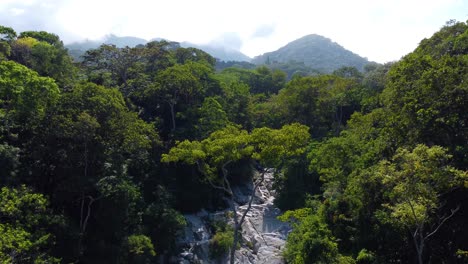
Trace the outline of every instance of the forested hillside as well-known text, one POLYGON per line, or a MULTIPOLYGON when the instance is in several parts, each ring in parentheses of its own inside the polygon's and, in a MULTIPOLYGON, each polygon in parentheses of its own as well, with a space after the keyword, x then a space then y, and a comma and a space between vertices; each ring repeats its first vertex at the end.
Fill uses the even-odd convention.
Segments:
POLYGON ((259 64, 265 64, 280 67, 284 64, 302 64, 302 68, 298 67, 297 71, 304 71, 306 67, 323 73, 330 73, 342 67, 354 67, 361 71, 362 71, 369 61, 333 42, 329 39, 319 35, 311 34, 293 41, 275 51, 266 53, 255 57, 252 61, 252 63, 259 64))
POLYGON ((154 41, 135 47, 100 46, 85 53, 83 62, 75 64, 59 37, 53 33, 32 31, 18 33, 12 28, 0 26, 0 263, 168 263, 177 251, 176 239, 186 224, 183 214, 204 210, 213 211, 230 207, 229 223, 213 222, 214 235, 210 241, 213 257, 226 256, 233 264, 233 252, 241 245, 252 246, 239 235, 244 217, 235 210, 233 186, 248 180, 256 190, 270 167, 274 172, 275 204, 286 212, 279 218, 293 226, 284 253, 286 263, 466 263, 468 259, 468 141, 468 24, 461 22, 449 22, 430 38, 422 40, 417 49, 396 62, 383 65, 369 64, 360 71, 353 67, 342 67, 329 74, 295 75, 290 81, 286 72, 262 66, 252 69, 228 67, 216 73, 214 58, 202 50, 177 46, 165 41, 154 41))

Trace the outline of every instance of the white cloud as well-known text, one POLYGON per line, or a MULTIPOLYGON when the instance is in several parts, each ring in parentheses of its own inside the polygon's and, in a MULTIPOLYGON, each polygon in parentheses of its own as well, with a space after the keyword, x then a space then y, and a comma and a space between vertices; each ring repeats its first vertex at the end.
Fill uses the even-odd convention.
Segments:
POLYGON ((230 32, 236 34, 234 47, 240 47, 242 51, 251 56, 274 50, 304 35, 316 33, 327 37, 358 54, 380 62, 396 60, 415 48, 421 39, 429 37, 450 19, 466 20, 468 16, 468 2, 463 0, 357 0, 353 1, 337 0, 320 1, 316 0, 295 0, 283 1, 275 0, 240 0, 236 1, 214 0, 177 0, 171 1, 149 0, 0 0, 0 24, 11 26, 17 31, 30 30, 45 30, 57 33, 67 42, 79 39, 96 39, 108 34, 137 36, 147 39, 160 37, 176 41, 188 41, 196 43, 208 43, 230 32), (275 30, 265 31, 261 38, 253 38, 255 34, 273 24, 275 30))
POLYGON ((24 9, 16 8, 12 8, 11 7, 10 12, 12 16, 17 16, 22 14, 26 11, 24 9))

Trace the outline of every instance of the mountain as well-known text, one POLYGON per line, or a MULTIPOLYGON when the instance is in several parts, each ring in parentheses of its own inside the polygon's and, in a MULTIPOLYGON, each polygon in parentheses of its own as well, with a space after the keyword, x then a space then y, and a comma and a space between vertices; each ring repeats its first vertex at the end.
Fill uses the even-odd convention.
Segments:
POLYGON ((107 36, 102 40, 87 40, 80 42, 74 42, 65 46, 70 50, 74 49, 77 50, 84 50, 93 49, 98 47, 102 44, 112 44, 117 46, 115 47, 122 48, 127 46, 134 47, 140 44, 146 44, 148 41, 144 39, 135 37, 127 36, 121 37, 111 34, 107 36))
MULTIPOLYGON (((88 40, 81 42, 75 42, 65 46, 68 48, 70 55, 77 61, 81 61, 80 57, 88 50, 97 48, 103 44, 111 44, 115 45, 120 48, 127 46, 134 47, 141 44, 143 45, 149 42, 147 40, 135 37, 120 37, 113 35, 108 35, 104 40, 96 41, 92 41, 88 40)), ((207 44, 203 45, 199 45, 187 42, 183 42, 179 44, 185 48, 192 47, 200 49, 206 52, 212 56, 222 61, 249 61, 252 59, 239 51, 217 45, 213 45, 207 44)), ((149 41, 159 41, 164 40, 161 38, 155 38, 149 41)))
POLYGON ((282 64, 292 62, 303 62, 307 66, 313 69, 323 72, 331 72, 343 66, 350 66, 355 67, 359 70, 362 71, 365 65, 370 62, 366 59, 346 49, 329 39, 319 35, 311 34, 298 39, 275 51, 266 53, 262 55, 254 57, 251 63, 258 64, 282 64))

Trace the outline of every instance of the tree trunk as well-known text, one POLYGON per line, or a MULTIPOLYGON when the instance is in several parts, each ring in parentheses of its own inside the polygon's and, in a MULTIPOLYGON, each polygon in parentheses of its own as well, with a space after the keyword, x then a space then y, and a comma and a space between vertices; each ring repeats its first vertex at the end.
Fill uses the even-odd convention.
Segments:
POLYGON ((424 240, 418 241, 417 235, 418 236, 420 235, 420 231, 418 235, 418 233, 416 233, 413 235, 413 239, 415 246, 417 254, 418 262, 418 264, 423 264, 423 254, 424 240))
POLYGON ((235 256, 235 252, 237 247, 238 239, 238 235, 241 223, 239 224, 237 216, 237 210, 236 210, 234 202, 233 197, 231 197, 231 208, 233 212, 234 222, 234 228, 233 241, 233 245, 230 252, 230 264, 234 264, 235 256))
MULTIPOLYGON (((423 264, 423 255, 425 244, 425 242, 439 230, 445 222, 454 216, 456 212, 460 209, 460 205, 458 205, 455 209, 451 209, 451 213, 450 215, 439 218, 439 223, 435 229, 433 231, 426 235, 423 234, 424 227, 424 223, 421 223, 413 234, 412 233, 414 243, 415 245, 418 256, 418 262, 419 264, 423 264)), ((413 213, 414 215, 414 210, 411 204, 412 203, 409 203, 411 207, 413 209, 413 213)))
POLYGON ((422 254, 423 252, 419 250, 418 251, 418 262, 419 264, 423 264, 422 254))
POLYGON ((168 105, 169 103, 171 114, 172 128, 171 130, 172 132, 175 131, 176 127, 175 115, 174 108, 174 104, 169 102, 168 105))
MULTIPOLYGON (((234 264, 235 256, 235 252, 239 238, 239 231, 241 228, 247 214, 251 208, 252 203, 255 196, 256 191, 261 183, 264 181, 264 176, 267 170, 263 169, 260 180, 254 185, 254 188, 247 207, 239 221, 237 215, 237 211, 235 207, 233 196, 231 196, 231 208, 234 214, 234 232, 233 245, 231 249, 230 256, 230 264, 234 264)), ((229 185, 229 189, 230 189, 232 195, 232 191, 229 185)))

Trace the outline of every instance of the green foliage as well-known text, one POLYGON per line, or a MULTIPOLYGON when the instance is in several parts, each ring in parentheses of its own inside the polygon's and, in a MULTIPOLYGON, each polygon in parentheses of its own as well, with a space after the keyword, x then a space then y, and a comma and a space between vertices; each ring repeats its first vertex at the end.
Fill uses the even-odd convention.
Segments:
POLYGON ((51 45, 58 46, 63 46, 62 42, 61 42, 59 37, 56 35, 48 32, 42 31, 24 31, 26 32, 21 32, 18 38, 20 39, 23 38, 33 38, 38 40, 39 41, 45 42, 51 45))
POLYGON ((283 219, 292 215, 297 218, 292 222, 293 226, 293 231, 288 235, 286 248, 284 252, 284 257, 288 263, 339 263, 339 256, 337 243, 326 223, 318 216, 301 210, 296 213, 288 213, 282 217, 283 219))
POLYGON ((447 162, 450 157, 443 148, 436 146, 430 148, 424 145, 419 145, 410 152, 408 149, 398 149, 391 161, 381 161, 377 169, 379 177, 382 177, 382 181, 387 192, 386 194, 389 198, 389 203, 384 205, 385 211, 378 212, 383 221, 389 221, 398 227, 413 229, 424 223, 428 223, 432 214, 443 204, 439 199, 440 195, 453 189, 463 187, 468 175, 464 172, 447 165, 447 162))
POLYGON ((128 257, 127 261, 133 263, 149 263, 153 258, 156 254, 153 244, 150 238, 144 235, 138 235, 134 234, 127 237, 126 241, 126 245, 128 252, 128 257))
POLYGON ((310 66, 308 66, 302 61, 288 60, 290 61, 284 62, 280 62, 276 61, 268 63, 266 63, 267 66, 273 70, 283 71, 286 75, 286 80, 290 80, 296 77, 301 77, 318 75, 321 74, 321 71, 314 69, 310 66))
POLYGON ((2 26, 0 24, 0 40, 9 42, 15 39, 17 35, 13 28, 2 26))
POLYGON ((11 181, 14 176, 16 175, 17 169, 20 163, 19 160, 19 151, 20 149, 9 145, 4 143, 5 144, 0 144, 0 175, 2 175, 0 179, 0 183, 4 184, 5 183, 11 181))
POLYGON ((190 61, 204 63, 208 65, 213 68, 217 60, 207 53, 199 49, 193 48, 178 48, 175 52, 175 58, 178 64, 184 64, 190 61))
POLYGON ((463 259, 466 260, 468 259, 468 251, 463 250, 459 249, 458 249, 456 253, 456 254, 458 257, 463 259))
POLYGON ((148 254, 152 256, 156 256, 156 253, 153 248, 155 248, 154 247, 150 239, 144 235, 132 235, 127 238, 128 248, 129 246, 129 252, 136 255, 148 254))
POLYGON ((245 130, 241 130, 237 127, 230 125, 214 132, 207 138, 201 141, 190 141, 186 140, 178 143, 176 147, 172 148, 168 154, 162 154, 162 162, 182 162, 193 165, 197 165, 203 174, 211 181, 215 180, 218 173, 225 169, 228 164, 250 157, 257 160, 263 165, 267 167, 275 167, 280 168, 286 158, 303 154, 309 138, 308 130, 305 126, 298 124, 291 124, 277 130, 266 128, 254 129, 250 135, 245 130))
POLYGON ((10 57, 11 52, 11 48, 9 44, 8 43, 4 41, 0 41, 0 61, 3 60, 5 60, 9 55, 10 57))
POLYGON ((363 76, 361 72, 359 72, 359 70, 354 67, 348 67, 344 66, 334 71, 333 74, 340 77, 345 78, 351 78, 359 80, 363 78, 363 76))
POLYGON ((338 44, 333 42, 329 39, 319 35, 311 34, 289 43, 285 46, 276 51, 266 53, 256 57, 251 61, 256 64, 273 64, 273 65, 281 63, 286 64, 293 62, 293 64, 298 64, 295 62, 303 62, 305 66, 307 66, 324 73, 329 73, 343 66, 350 66, 362 70, 368 62, 368 60, 359 56, 344 48, 338 44))
POLYGON ((60 93, 55 81, 49 78, 39 77, 37 73, 23 66, 11 61, 2 61, 0 64, 0 103, 2 107, 0 114, 4 117, 3 128, 7 133, 11 130, 16 131, 23 129, 27 129, 37 125, 40 120, 44 118, 46 113, 49 108, 57 103, 60 93))
POLYGON ((47 225, 52 225, 55 220, 53 216, 49 214, 47 199, 41 194, 34 193, 24 186, 15 189, 4 187, 1 188, 0 195, 0 217, 3 221, 0 224, 0 231, 2 235, 0 237, 0 262, 5 263, 59 263, 59 259, 52 257, 50 253, 54 245, 54 238, 46 229, 47 225))
POLYGON ((382 95, 385 107, 389 108, 394 114, 393 118, 395 125, 405 132, 408 142, 413 145, 420 143, 431 145, 439 145, 450 148, 458 164, 466 164, 466 123, 459 121, 468 119, 466 110, 468 99, 466 81, 468 74, 468 54, 462 50, 454 50, 453 43, 462 40, 468 31, 468 26, 464 23, 455 23, 454 25, 445 27, 428 40, 423 40, 420 46, 412 53, 406 56, 391 69, 388 75, 388 84, 382 95))
POLYGON ((214 132, 207 138, 201 141, 190 141, 186 140, 178 143, 176 147, 172 148, 168 154, 163 154, 161 161, 164 162, 176 162, 180 161, 192 165, 196 164, 202 173, 206 176, 208 181, 218 181, 217 174, 229 164, 250 156, 253 150, 252 146, 249 145, 249 135, 245 130, 241 130, 237 127, 233 126, 227 126, 227 127, 214 132))
POLYGON ((252 94, 257 94, 261 93, 266 94, 274 94, 278 92, 284 86, 286 79, 286 75, 282 72, 278 70, 271 70, 265 66, 261 66, 253 70, 242 69, 236 68, 227 68, 222 71, 220 77, 226 84, 238 82, 248 85, 252 94))
POLYGON ((359 104, 361 100, 358 95, 359 85, 355 80, 342 78, 330 75, 325 75, 316 77, 299 77, 291 80, 272 102, 275 106, 275 110, 280 112, 278 117, 281 123, 286 123, 297 122, 309 126, 311 132, 314 137, 320 138, 325 136, 331 132, 339 133, 342 129, 353 112, 359 108, 359 104))
POLYGON ((221 129, 227 125, 228 125, 228 120, 226 112, 223 109, 220 103, 216 99, 211 97, 207 97, 204 101, 200 109, 199 108, 201 118, 199 119, 198 124, 199 130, 203 139, 213 132, 217 130, 221 129))
POLYGON ((76 70, 71 58, 60 40, 56 35, 41 31, 41 32, 30 31, 21 33, 18 39, 11 42, 11 54, 10 59, 26 66, 36 71, 42 76, 52 77, 61 87, 64 90, 69 90, 74 83, 76 75, 76 70))
POLYGON ((356 262, 359 264, 368 264, 375 263, 375 255, 374 253, 369 251, 365 249, 362 249, 358 254, 357 259, 356 257, 356 262))
POLYGON ((414 261, 415 257, 424 262, 430 247, 431 258, 441 262, 454 261, 453 256, 436 252, 454 252, 465 243, 456 239, 458 246, 444 244, 454 240, 441 232, 458 232, 462 238, 463 229, 459 226, 463 221, 458 210, 466 206, 462 199, 466 174, 465 158, 464 124, 465 103, 466 55, 459 49, 454 48, 453 43, 462 38, 466 28, 464 22, 445 27, 428 40, 424 40, 418 49, 393 65, 386 65, 369 70, 363 78, 364 90, 358 91, 364 113, 355 113, 347 123, 347 127, 340 135, 312 144, 309 156, 311 174, 320 176, 323 191, 321 196, 324 218, 339 243, 340 252, 357 256, 363 247, 373 253, 373 262, 414 261), (444 243, 432 242, 441 239, 444 243))
POLYGON ((226 113, 228 120, 234 123, 239 124, 246 129, 251 128, 252 124, 251 109, 250 87, 244 83, 233 81, 229 81, 228 83, 224 83, 224 81, 221 81, 222 95, 216 100, 222 105, 223 109, 226 113))
POLYGON ((226 255, 233 246, 233 241, 234 243, 233 237, 234 235, 233 228, 228 225, 224 223, 219 223, 215 225, 215 233, 210 241, 210 254, 212 258, 218 259, 226 255))
POLYGON ((137 48, 131 48, 127 47, 122 49, 118 48, 114 45, 109 45, 103 44, 97 49, 87 51, 84 57, 83 64, 87 66, 88 73, 90 80, 102 85, 113 86, 123 86, 124 89, 128 85, 128 81, 132 76, 132 68, 137 66, 141 59, 143 53, 143 49, 137 48))
MULTIPOLYGON (((254 168, 275 168, 274 188, 277 194, 275 203, 288 211, 280 218, 293 226, 284 255, 289 263, 408 263, 417 262, 452 263, 462 261, 466 247, 467 173, 467 121, 468 32, 466 24, 451 21, 429 39, 423 40, 417 49, 397 62, 383 65, 368 64, 361 74, 361 66, 348 64, 329 75, 321 75, 306 65, 269 54, 265 55, 267 66, 224 69, 216 74, 213 68, 216 61, 203 51, 164 41, 147 43, 133 48, 104 45, 87 53, 79 70, 81 83, 75 79, 77 71, 57 35, 45 32, 27 31, 17 36, 13 29, 0 26, 0 231, 0 262, 131 263, 153 263, 157 251, 161 260, 174 253, 176 236, 186 223, 181 212, 192 212, 204 208, 210 210, 233 204, 231 186, 252 178, 254 168)), ((225 225, 219 225, 210 244, 213 256, 219 258, 238 243, 240 224, 231 230, 225 225)), ((326 42, 339 51, 338 45, 311 35, 293 44, 299 49, 326 42)))
POLYGON ((163 252, 173 250, 175 238, 186 225, 185 219, 181 213, 170 207, 170 202, 168 198, 168 193, 160 187, 157 190, 159 194, 156 200, 147 206, 147 207, 143 213, 143 222, 152 241, 155 241, 155 248, 156 252, 163 252))
POLYGON ((185 64, 177 64, 167 68, 159 72, 156 79, 158 81, 148 86, 143 92, 143 100, 144 104, 150 107, 149 111, 153 112, 162 118, 163 122, 161 128, 163 135, 170 134, 177 137, 181 134, 197 134, 194 130, 198 118, 196 109, 202 105, 204 96, 208 95, 211 89, 216 89, 216 83, 211 77, 211 69, 204 64, 190 61, 185 64), (160 109, 162 111, 154 111, 160 109))
POLYGON ((285 160, 302 155, 306 150, 308 142, 310 139, 310 135, 307 127, 298 123, 294 123, 292 124, 283 126, 281 129, 274 130, 266 127, 254 129, 251 134, 252 142, 256 149, 252 157, 260 162, 265 167, 272 167, 280 169, 286 161, 285 160))

